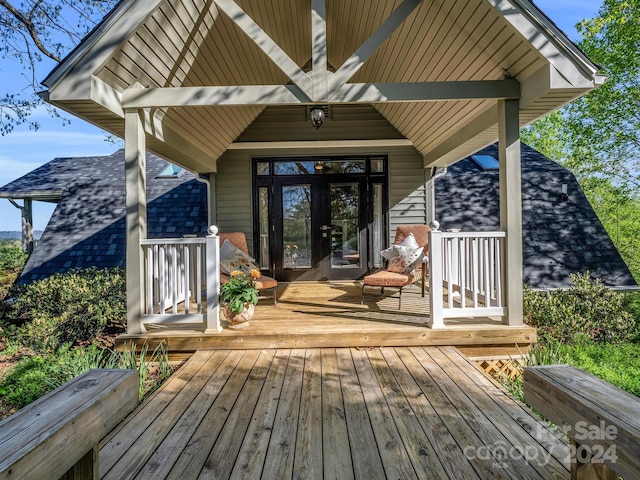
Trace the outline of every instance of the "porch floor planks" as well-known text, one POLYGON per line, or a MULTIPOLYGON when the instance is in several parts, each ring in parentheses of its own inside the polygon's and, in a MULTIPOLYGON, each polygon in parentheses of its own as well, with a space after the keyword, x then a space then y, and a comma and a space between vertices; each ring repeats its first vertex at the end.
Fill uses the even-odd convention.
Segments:
POLYGON ((485 458, 477 454, 481 446, 496 454, 496 446, 526 448, 541 455, 551 450, 561 457, 568 449, 567 443, 538 422, 535 416, 516 401, 509 398, 453 347, 366 348, 199 351, 101 443, 101 478, 181 478, 294 479, 455 478, 570 478, 566 465, 554 459, 547 465, 531 464, 521 458, 485 458))
POLYGON ((374 289, 365 295, 365 305, 360 305, 360 286, 354 283, 308 282, 283 285, 277 306, 269 299, 261 300, 248 329, 241 331, 228 330, 226 321, 222 320, 223 330, 219 333, 203 334, 201 326, 150 325, 144 334, 122 335, 116 340, 120 349, 130 342, 141 345, 147 341, 152 349, 161 341, 171 353, 190 352, 200 349, 308 348, 338 348, 354 346, 420 346, 424 345, 489 346, 502 355, 518 355, 517 343, 524 352, 536 339, 535 328, 528 326, 511 327, 491 318, 446 320, 446 329, 428 329, 428 296, 421 297, 419 286, 413 285, 403 292, 402 310, 398 309, 397 291, 390 291, 384 296, 374 289))

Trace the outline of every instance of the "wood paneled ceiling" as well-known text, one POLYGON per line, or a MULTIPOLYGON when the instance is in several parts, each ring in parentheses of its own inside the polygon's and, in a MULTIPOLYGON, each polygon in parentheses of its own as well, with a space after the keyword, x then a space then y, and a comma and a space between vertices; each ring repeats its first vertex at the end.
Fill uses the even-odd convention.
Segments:
MULTIPOLYGON (((587 92, 597 84, 596 68, 527 0, 326 0, 326 54, 329 67, 338 68, 400 7, 412 1, 417 5, 349 81, 355 83, 394 83, 516 79, 522 84, 521 121, 524 125, 587 92)), ((125 0, 44 82, 49 88, 49 101, 117 135, 124 135, 123 111, 119 103, 122 91, 133 88, 267 85, 287 85, 290 79, 214 0, 125 0)), ((425 165, 447 165, 497 139, 496 100, 477 99, 394 103, 376 102, 372 105, 425 157, 425 165)), ((145 115, 150 150, 198 172, 215 171, 215 162, 265 108, 262 104, 244 106, 162 107, 147 109, 145 115)), ((311 0, 236 0, 236 4, 302 69, 312 58, 311 0)))

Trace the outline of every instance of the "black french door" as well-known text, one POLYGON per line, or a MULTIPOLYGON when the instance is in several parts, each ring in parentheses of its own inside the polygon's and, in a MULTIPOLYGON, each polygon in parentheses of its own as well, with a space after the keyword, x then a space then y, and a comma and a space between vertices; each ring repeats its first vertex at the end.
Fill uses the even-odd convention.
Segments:
POLYGON ((330 159, 273 159, 264 167, 266 161, 260 160, 256 172, 269 170, 269 179, 260 178, 260 172, 253 178, 257 188, 256 218, 255 223, 259 240, 256 245, 260 264, 281 281, 353 280, 363 277, 371 265, 372 217, 377 217, 376 229, 382 232, 385 224, 381 198, 382 188, 372 188, 372 181, 382 187, 383 176, 370 174, 370 166, 366 158, 330 159), (372 201, 373 191, 378 197, 372 201), (377 209, 371 205, 380 205, 377 209), (268 256, 269 262, 263 260, 268 256))

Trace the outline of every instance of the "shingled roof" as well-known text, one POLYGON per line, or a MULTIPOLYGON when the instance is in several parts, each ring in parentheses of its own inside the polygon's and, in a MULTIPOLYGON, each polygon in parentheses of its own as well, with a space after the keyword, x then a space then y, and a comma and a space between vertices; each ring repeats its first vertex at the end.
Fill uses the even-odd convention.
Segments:
MULTIPOLYGON (((57 158, 0 189, 0 196, 19 198, 52 196, 60 200, 37 247, 27 263, 20 281, 27 282, 76 267, 98 267, 125 266, 125 208, 124 151, 104 157, 57 158)), ((636 287, 634 280, 572 174, 530 147, 522 145, 523 246, 525 283, 533 288, 556 288, 569 286, 569 273, 580 273, 587 270, 611 287, 636 287), (568 198, 562 198, 562 183, 567 185, 568 198)), ((499 187, 497 170, 484 170, 470 157, 450 166, 447 174, 436 181, 436 218, 441 222, 441 229, 456 228, 469 231, 495 230, 499 228, 499 187)), ((148 233, 150 238, 177 237, 187 234, 205 235, 207 226, 206 186, 196 180, 191 173, 183 171, 178 178, 158 178, 159 174, 169 163, 149 153, 147 159, 148 233)), ((493 145, 479 152, 497 157, 497 146, 493 145)))
MULTIPOLYGON (((572 173, 530 147, 522 144, 523 257, 525 283, 532 288, 559 288, 570 286, 569 274, 590 271, 593 277, 601 278, 604 284, 613 287, 635 287, 636 283, 572 173), (562 195, 562 184, 567 184, 567 198, 562 195)), ((458 228, 464 231, 487 231, 499 229, 499 192, 498 171, 484 169, 469 157, 449 167, 446 175, 436 180, 436 218, 440 221, 442 230, 458 228)), ((495 144, 476 153, 498 156, 498 148, 495 144)))
MULTIPOLYGON (((20 281, 28 282, 77 267, 101 267, 124 266, 126 246, 125 211, 124 150, 119 150, 112 155, 100 157, 57 158, 0 189, 0 196, 19 198, 38 197, 44 194, 59 198, 57 206, 37 246, 28 261, 20 281)), ((149 238, 170 237, 179 237, 186 234, 205 234, 207 226, 206 186, 196 180, 193 174, 184 171, 176 178, 157 177, 169 163, 153 154, 147 155, 148 234, 149 238)))

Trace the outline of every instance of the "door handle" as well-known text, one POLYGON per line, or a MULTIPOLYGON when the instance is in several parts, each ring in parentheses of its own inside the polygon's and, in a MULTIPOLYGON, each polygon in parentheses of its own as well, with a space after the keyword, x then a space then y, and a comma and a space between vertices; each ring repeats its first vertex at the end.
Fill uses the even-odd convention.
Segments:
POLYGON ((324 231, 331 230, 331 226, 323 225, 322 224, 321 230, 324 231))

